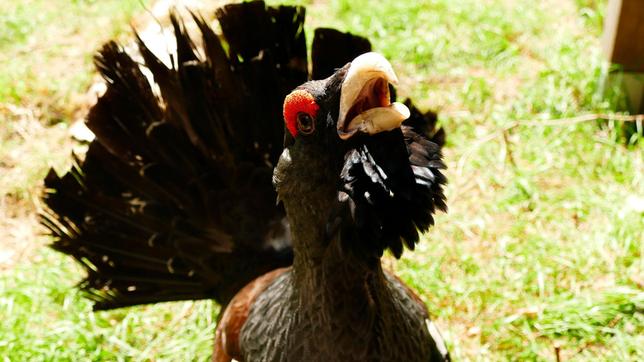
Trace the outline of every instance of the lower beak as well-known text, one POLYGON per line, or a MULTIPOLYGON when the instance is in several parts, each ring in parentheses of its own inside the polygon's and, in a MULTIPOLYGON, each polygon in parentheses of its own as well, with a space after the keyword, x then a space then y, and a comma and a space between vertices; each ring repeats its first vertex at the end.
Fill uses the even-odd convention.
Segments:
POLYGON ((390 64, 381 54, 370 52, 359 56, 352 61, 341 87, 340 105, 337 129, 340 138, 346 140, 358 132, 373 134, 398 128, 410 115, 409 109, 403 104, 398 102, 390 103, 389 84, 396 85, 398 80, 390 64))

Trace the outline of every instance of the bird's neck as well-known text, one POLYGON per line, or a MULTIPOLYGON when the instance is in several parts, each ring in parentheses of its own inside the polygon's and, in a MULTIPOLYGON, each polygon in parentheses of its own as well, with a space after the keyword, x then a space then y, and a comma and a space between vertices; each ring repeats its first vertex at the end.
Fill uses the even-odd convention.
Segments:
POLYGON ((316 305, 331 299, 337 301, 344 298, 363 300, 370 299, 369 295, 384 284, 384 276, 379 257, 361 255, 342 247, 350 240, 341 240, 341 233, 334 229, 333 210, 337 210, 337 191, 331 189, 318 191, 317 195, 330 195, 326 198, 288 200, 284 202, 290 223, 294 250, 293 274, 295 287, 303 303, 310 305, 316 305))

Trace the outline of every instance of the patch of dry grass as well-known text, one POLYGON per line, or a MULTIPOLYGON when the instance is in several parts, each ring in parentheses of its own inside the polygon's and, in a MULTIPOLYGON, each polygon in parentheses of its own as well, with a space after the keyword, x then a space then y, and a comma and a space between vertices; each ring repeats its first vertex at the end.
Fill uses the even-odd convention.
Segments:
POLYGON ((64 124, 48 127, 43 124, 40 112, 35 109, 23 108, 7 104, 0 104, 0 112, 4 117, 5 122, 0 129, 0 231, 3 236, 0 240, 0 270, 6 270, 18 263, 28 262, 34 254, 34 249, 43 247, 43 239, 38 236, 39 226, 35 212, 39 201, 39 193, 46 168, 51 165, 62 171, 68 166, 72 145, 64 124))

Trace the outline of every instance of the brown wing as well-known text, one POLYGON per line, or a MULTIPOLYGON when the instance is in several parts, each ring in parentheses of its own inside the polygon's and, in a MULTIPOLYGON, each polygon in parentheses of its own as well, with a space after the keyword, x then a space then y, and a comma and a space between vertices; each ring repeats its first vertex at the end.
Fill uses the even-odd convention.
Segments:
POLYGON ((263 275, 254 280, 241 289, 230 302, 222 314, 216 330, 215 343, 215 348, 213 356, 213 362, 227 362, 233 359, 242 359, 239 341, 239 335, 242 328, 248 317, 250 309, 258 296, 279 276, 290 269, 288 268, 279 268, 263 275))

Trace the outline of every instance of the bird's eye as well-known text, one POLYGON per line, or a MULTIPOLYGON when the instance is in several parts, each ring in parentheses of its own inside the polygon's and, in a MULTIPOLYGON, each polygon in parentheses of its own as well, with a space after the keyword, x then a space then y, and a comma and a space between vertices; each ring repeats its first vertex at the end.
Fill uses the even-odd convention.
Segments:
POLYGON ((303 89, 297 89, 287 95, 284 102, 283 111, 285 126, 293 137, 297 137, 298 132, 308 136, 315 131, 315 121, 319 108, 313 96, 307 91, 303 89))
POLYGON ((297 115, 297 121, 298 131, 304 135, 308 135, 312 134, 315 130, 315 124, 313 118, 307 113, 303 112, 299 112, 297 115))

